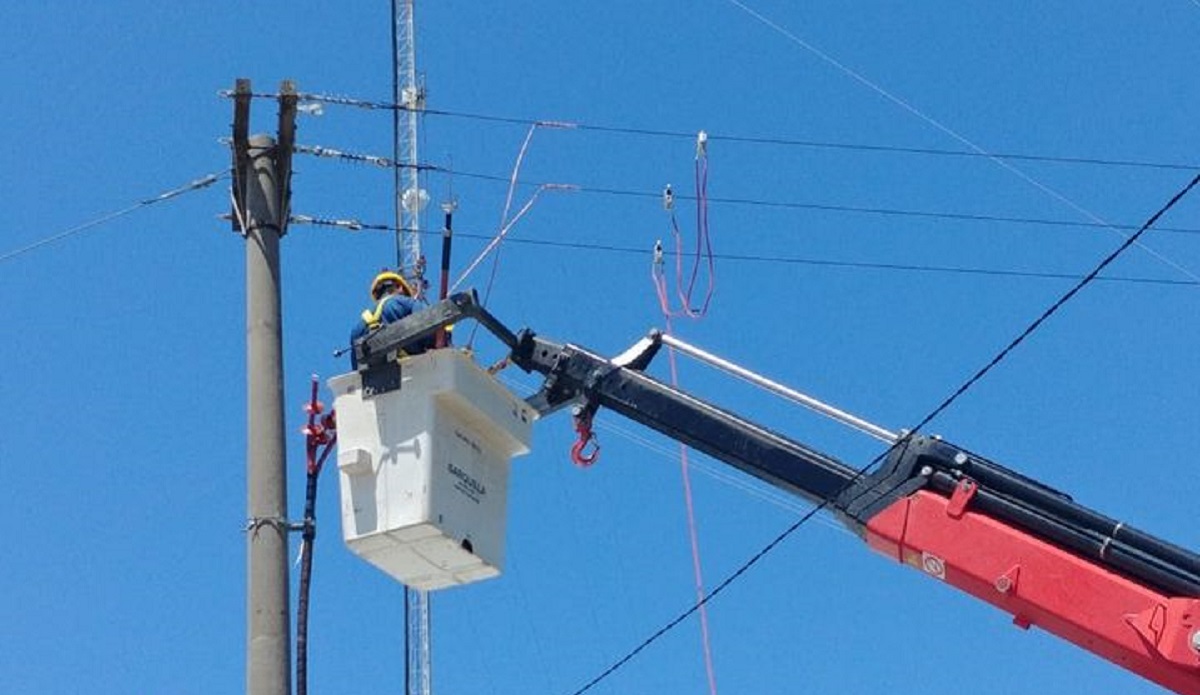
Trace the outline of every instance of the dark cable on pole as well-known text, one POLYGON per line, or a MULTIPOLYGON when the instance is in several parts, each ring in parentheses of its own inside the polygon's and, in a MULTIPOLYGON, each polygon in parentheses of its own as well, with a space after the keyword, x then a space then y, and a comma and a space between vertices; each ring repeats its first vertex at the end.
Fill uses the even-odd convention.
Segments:
MULTIPOLYGON (((456 202, 452 199, 443 203, 442 208, 445 214, 442 236, 441 265, 440 270, 438 299, 445 299, 448 295, 452 241, 452 226, 453 214, 457 206, 456 202)), ((448 337, 446 329, 442 328, 437 333, 435 346, 440 349, 448 345, 448 337)))
POLYGON ((316 506, 317 484, 323 465, 336 444, 337 439, 334 413, 324 414, 324 405, 317 400, 319 382, 315 374, 312 379, 310 402, 304 407, 309 420, 303 431, 306 436, 306 487, 304 517, 301 525, 302 537, 297 623, 296 695, 307 695, 308 616, 312 569, 316 531, 316 506))

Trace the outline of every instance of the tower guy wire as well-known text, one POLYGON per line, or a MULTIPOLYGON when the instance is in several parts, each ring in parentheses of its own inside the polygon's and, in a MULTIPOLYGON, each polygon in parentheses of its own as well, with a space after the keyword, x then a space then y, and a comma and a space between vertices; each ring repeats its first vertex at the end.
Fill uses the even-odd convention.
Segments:
MULTIPOLYGON (((1103 218, 1059 191, 1006 161, 992 154, 969 138, 937 119, 927 114, 913 104, 878 84, 834 57, 750 7, 740 0, 727 0, 728 3, 740 9, 758 21, 833 67, 851 79, 876 93, 902 110, 965 146, 1044 194, 1078 213, 1087 219, 1100 224, 1121 236, 1125 236, 1124 232, 1110 224, 1103 218)), ((1161 262, 1173 268, 1191 279, 1200 281, 1200 276, 1167 256, 1143 244, 1139 244, 1140 248, 1161 262)))

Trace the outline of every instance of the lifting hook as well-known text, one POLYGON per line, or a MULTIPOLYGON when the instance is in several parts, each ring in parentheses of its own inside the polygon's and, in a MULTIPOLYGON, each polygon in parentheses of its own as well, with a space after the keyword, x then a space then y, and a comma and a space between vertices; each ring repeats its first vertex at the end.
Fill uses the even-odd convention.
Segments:
POLYGON ((573 411, 574 427, 579 436, 577 440, 571 447, 571 458, 573 463, 580 467, 589 467, 598 459, 600 448, 592 428, 592 423, 595 407, 576 406, 573 411), (591 449, 585 452, 590 445, 591 449))

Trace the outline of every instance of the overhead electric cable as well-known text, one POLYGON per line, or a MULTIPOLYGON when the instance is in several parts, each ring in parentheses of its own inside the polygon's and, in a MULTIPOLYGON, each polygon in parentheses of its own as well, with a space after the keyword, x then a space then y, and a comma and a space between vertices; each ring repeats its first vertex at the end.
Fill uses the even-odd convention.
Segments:
MULTIPOLYGON (((852 269, 899 271, 1058 280, 1078 280, 1082 277, 1078 274, 913 264, 843 261, 794 257, 713 252, 713 259, 725 261, 805 265, 852 269)), ((648 252, 645 248, 604 244, 525 238, 511 238, 507 243, 514 244, 644 256, 648 252)), ((294 214, 289 223, 341 228, 351 231, 378 231, 395 232, 395 227, 385 224, 371 224, 352 219, 331 219, 294 214)), ((1187 287, 1199 287, 1200 281, 1122 276, 1104 276, 1095 279, 1104 282, 1187 287)), ((457 237, 480 240, 494 240, 494 235, 455 231, 457 237)), ((422 230, 422 234, 438 234, 422 230)))
POLYGON ((205 188, 223 178, 228 177, 226 172, 207 175, 182 186, 161 193, 153 197, 142 200, 119 210, 104 215, 18 248, 0 254, 0 262, 6 261, 44 246, 80 233, 110 221, 124 216, 141 209, 179 196, 192 191, 205 188))
POLYGON ((664 635, 669 632, 703 607, 756 564, 796 530, 802 526, 828 505, 828 500, 805 513, 731 574, 714 587, 708 594, 664 625, 603 671, 574 692, 570 695, 581 695, 611 675, 664 635))
POLYGON ((911 431, 918 431, 938 416, 1010 354, 1016 348, 1085 287, 1098 277, 1098 275, 1124 252, 1161 217, 1192 190, 1200 181, 1200 174, 1197 174, 1163 206, 1149 218, 1135 233, 1131 235, 1039 316, 1014 339, 988 362, 918 423, 911 431))
MULTIPOLYGON (((923 218, 970 222, 990 222, 1071 228, 1137 230, 1137 224, 1062 220, 1028 217, 882 207, 800 202, 734 197, 709 197, 705 199, 710 203, 770 208, 810 210, 824 212, 923 218)), ((374 155, 344 152, 333 148, 318 146, 297 145, 297 153, 378 166, 384 168, 409 165, 395 164, 389 158, 374 155)), ((658 192, 580 185, 572 185, 572 190, 580 193, 662 200, 662 193, 658 192)), ((466 171, 433 164, 416 164, 419 169, 453 176, 508 184, 511 179, 507 176, 466 171)), ((1155 232, 1189 234, 1200 234, 1200 228, 1156 227, 1155 232)), ((518 180, 518 185, 537 187, 549 185, 545 183, 518 180)), ((695 196, 675 195, 677 200, 695 200, 695 196)))
MULTIPOLYGON (((915 433, 938 416, 1010 354, 1018 346, 1111 264, 1163 215, 1200 183, 1200 174, 1197 174, 1133 234, 1097 264, 1095 268, 1055 302, 992 359, 907 432, 915 433)), ((719 584, 707 595, 646 638, 623 656, 571 695, 580 695, 604 680, 635 657, 654 642, 695 613, 818 513, 828 507, 836 496, 828 498, 794 522, 719 584)), ((912 438, 905 435, 865 466, 859 469, 842 490, 847 490, 896 447, 906 447, 912 438)), ((864 495, 878 487, 877 483, 858 495, 864 495)), ((903 481, 893 483, 893 492, 903 481)))
MULTIPOLYGON (((1193 171, 1200 169, 1200 163, 1170 162, 1092 157, 1075 157, 1026 153, 984 152, 971 150, 862 143, 768 136, 710 133, 709 140, 731 143, 855 151, 968 158, 984 158, 1075 165, 1193 171)), ((667 129, 616 126, 578 122, 560 122, 582 131, 674 139, 694 139, 695 132, 667 129)), ((303 93, 299 97, 302 101, 356 107, 371 110, 408 110, 403 104, 312 93, 303 93)), ((523 117, 511 117, 453 110, 425 108, 422 114, 519 126, 549 121, 523 117)), ((278 100, 276 94, 254 93, 255 98, 278 100)), ((221 96, 232 96, 232 92, 225 91, 221 96)))
MULTIPOLYGON (((1200 168, 1200 164, 1138 160, 1059 156, 1022 153, 996 153, 940 148, 890 145, 790 138, 779 136, 758 136, 709 133, 709 140, 716 142, 822 149, 967 158, 987 158, 1061 164, 1194 171, 1200 168)), ((573 126, 579 130, 584 131, 675 139, 693 139, 695 134, 690 132, 659 129, 600 125, 574 122, 573 126)), ((533 119, 493 116, 444 110, 429 110, 425 113, 441 116, 514 125, 530 124, 533 119)))

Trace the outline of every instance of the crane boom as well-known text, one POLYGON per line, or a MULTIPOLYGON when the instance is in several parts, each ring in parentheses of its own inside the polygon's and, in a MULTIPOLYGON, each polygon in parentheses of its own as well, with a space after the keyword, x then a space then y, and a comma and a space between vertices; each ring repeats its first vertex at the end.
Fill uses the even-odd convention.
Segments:
POLYGON ((397 352, 449 323, 475 318, 509 346, 513 364, 546 377, 541 389, 527 401, 543 415, 572 404, 585 419, 603 407, 827 509, 878 552, 978 598, 1012 615, 1019 628, 1039 627, 1183 695, 1200 695, 1200 556, 1078 504, 1066 494, 936 437, 901 436, 875 471, 858 470, 834 458, 643 374, 663 341, 655 332, 618 359, 608 359, 578 346, 547 340, 527 330, 515 335, 478 305, 473 295, 464 292, 372 334, 355 346, 365 387, 385 389, 398 382, 397 352))

